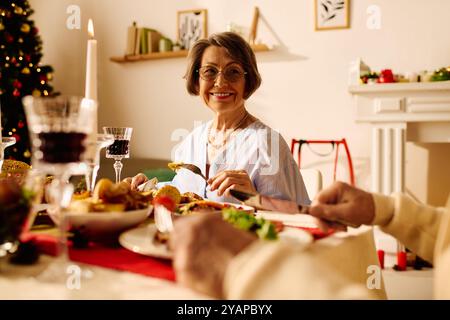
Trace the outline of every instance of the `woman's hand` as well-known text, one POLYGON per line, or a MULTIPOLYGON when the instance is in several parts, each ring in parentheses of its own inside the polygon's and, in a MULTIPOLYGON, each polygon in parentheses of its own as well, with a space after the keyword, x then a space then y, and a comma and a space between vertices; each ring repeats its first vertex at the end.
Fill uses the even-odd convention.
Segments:
POLYGON ((221 196, 223 195, 230 196, 229 191, 236 189, 240 191, 251 193, 255 193, 256 190, 248 174, 245 170, 227 170, 219 173, 215 176, 207 180, 210 186, 210 190, 213 191, 217 190, 217 195, 221 196))
POLYGON ((149 180, 145 174, 141 173, 140 173, 132 177, 128 177, 124 179, 123 180, 123 181, 128 183, 131 185, 131 189, 134 190, 136 190, 138 186, 142 184, 149 180))

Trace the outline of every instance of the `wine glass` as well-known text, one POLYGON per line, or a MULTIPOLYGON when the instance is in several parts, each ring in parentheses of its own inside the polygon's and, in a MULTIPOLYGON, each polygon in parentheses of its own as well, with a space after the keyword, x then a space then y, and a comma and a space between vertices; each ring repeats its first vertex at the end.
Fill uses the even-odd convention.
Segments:
POLYGON ((0 148, 1 148, 0 153, 0 171, 2 167, 4 159, 4 150, 8 147, 13 145, 16 143, 16 139, 13 137, 4 137, 3 136, 2 141, 0 148))
POLYGON ((120 182, 121 173, 123 166, 122 162, 121 162, 123 158, 129 158, 129 143, 132 134, 133 128, 129 127, 103 127, 104 133, 108 134, 112 134, 114 137, 114 143, 107 148, 106 154, 106 158, 112 158, 116 161, 113 166, 115 170, 116 179, 116 183, 120 182))
POLYGON ((88 166, 84 163, 85 141, 93 131, 94 111, 91 103, 83 103, 87 101, 80 97, 71 96, 43 97, 26 96, 22 99, 28 123, 32 147, 32 167, 43 174, 53 175, 53 179, 48 190, 50 205, 48 212, 54 218, 59 228, 58 257, 40 277, 43 280, 54 282, 64 281, 67 277, 66 270, 68 262, 67 236, 66 238, 67 224, 63 208, 69 205, 73 192, 73 186, 67 182, 71 176, 77 174, 85 174, 88 166))
POLYGON ((96 181, 97 174, 100 166, 100 151, 104 148, 110 146, 114 141, 114 136, 111 134, 97 134, 96 139, 88 142, 88 147, 87 147, 90 152, 86 152, 89 154, 84 158, 88 166, 86 175, 85 177, 87 190, 91 193, 94 189, 96 181))

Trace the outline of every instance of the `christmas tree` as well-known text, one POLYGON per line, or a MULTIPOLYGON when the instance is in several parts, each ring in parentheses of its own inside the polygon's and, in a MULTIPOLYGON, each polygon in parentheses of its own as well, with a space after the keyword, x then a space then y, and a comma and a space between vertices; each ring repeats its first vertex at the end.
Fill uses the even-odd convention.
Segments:
POLYGON ((17 143, 5 150, 5 158, 18 160, 30 163, 31 154, 27 123, 22 103, 22 98, 27 95, 40 96, 47 96, 52 95, 53 89, 48 83, 52 78, 53 69, 49 66, 41 66, 40 61, 42 57, 42 42, 38 34, 38 30, 29 18, 33 12, 27 0, 1 0, 0 5, 0 104, 2 119, 2 136, 7 137, 11 136, 16 138, 17 143))

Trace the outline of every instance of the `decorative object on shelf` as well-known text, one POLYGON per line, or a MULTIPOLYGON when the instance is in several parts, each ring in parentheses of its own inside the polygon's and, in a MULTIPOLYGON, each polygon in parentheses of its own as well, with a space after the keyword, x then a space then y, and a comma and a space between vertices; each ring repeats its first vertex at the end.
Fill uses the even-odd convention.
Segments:
POLYGON ((199 9, 197 10, 186 10, 177 12, 177 40, 181 45, 182 49, 189 50, 193 43, 200 39, 207 37, 207 9, 199 9))
POLYGON ((450 67, 446 67, 448 68, 442 68, 435 71, 430 80, 433 81, 446 81, 450 80, 450 67))
POLYGON ((364 82, 363 78, 371 73, 371 70, 368 65, 363 62, 361 58, 359 58, 350 63, 349 73, 349 77, 348 81, 349 85, 356 85, 360 84, 360 82, 366 83, 367 81, 364 82))
POLYGON ((128 27, 127 34, 127 45, 125 53, 125 55, 134 55, 135 53, 136 44, 137 38, 137 33, 138 29, 137 27, 137 23, 134 21, 132 25, 133 26, 128 27))
POLYGON ((393 83, 395 82, 393 73, 391 69, 385 69, 383 70, 382 70, 379 77, 377 82, 380 83, 393 83))
POLYGON ((159 40, 159 52, 168 52, 172 51, 173 45, 172 41, 169 38, 163 37, 159 40))
POLYGON ((150 28, 139 28, 139 54, 147 54, 152 52, 156 52, 160 51, 159 48, 159 43, 162 36, 158 31, 150 28))
POLYGON ((259 8, 257 7, 254 8, 254 13, 252 22, 251 26, 248 40, 249 44, 253 45, 256 43, 256 39, 258 24, 260 12, 259 14, 259 8))
POLYGON ((350 27, 350 0, 314 0, 315 14, 315 30, 318 31, 322 30, 341 29, 345 29, 350 27))
POLYGON ((172 47, 172 51, 176 52, 181 50, 181 45, 177 42, 175 42, 172 47))

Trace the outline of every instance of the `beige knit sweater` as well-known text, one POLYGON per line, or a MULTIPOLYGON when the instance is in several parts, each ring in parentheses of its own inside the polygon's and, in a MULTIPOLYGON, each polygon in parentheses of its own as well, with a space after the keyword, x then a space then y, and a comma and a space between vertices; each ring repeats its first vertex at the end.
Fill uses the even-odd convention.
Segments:
MULTIPOLYGON (((233 260, 226 273, 224 285, 225 296, 230 299, 363 299, 371 298, 380 299, 386 298, 383 286, 379 289, 368 288, 366 281, 370 275, 366 271, 369 264, 377 264, 371 231, 361 233, 356 236, 344 238, 339 245, 324 245, 324 239, 309 246, 303 246, 278 242, 274 243, 260 242, 253 244, 233 260)), ((450 197, 447 208, 436 208, 420 204, 400 193, 389 196, 374 194, 376 213, 373 224, 381 226, 383 231, 392 235, 420 256, 434 263, 435 269, 435 298, 450 298, 450 197)))

